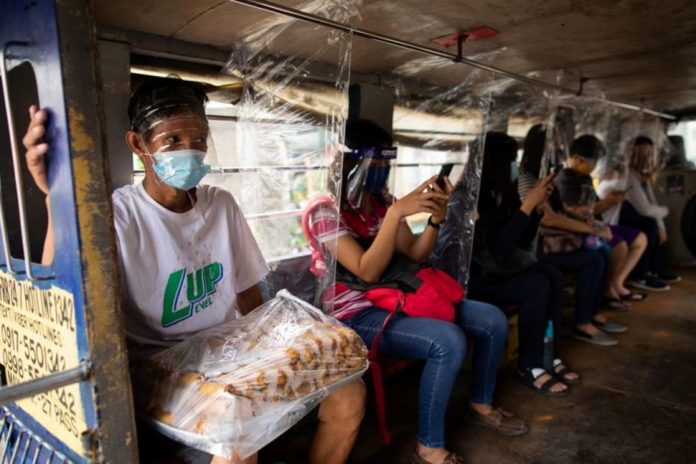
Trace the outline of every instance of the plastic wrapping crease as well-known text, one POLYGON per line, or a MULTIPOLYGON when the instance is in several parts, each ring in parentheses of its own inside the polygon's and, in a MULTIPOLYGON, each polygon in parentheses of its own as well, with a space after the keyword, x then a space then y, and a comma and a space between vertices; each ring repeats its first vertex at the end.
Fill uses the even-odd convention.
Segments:
MULTIPOLYGON (((323 196, 338 198, 340 191, 340 160, 336 161, 335 153, 341 153, 348 102, 349 66, 351 54, 351 35, 276 15, 267 15, 265 19, 251 25, 240 35, 243 39, 236 43, 224 71, 242 80, 241 98, 234 106, 234 115, 228 120, 214 121, 213 131, 218 140, 218 163, 205 181, 230 189, 241 207, 272 271, 265 283, 269 295, 284 287, 306 301, 314 301, 320 286, 309 272, 308 260, 309 248, 302 233, 301 221, 303 208, 316 197, 323 196), (310 36, 315 46, 309 56, 295 57, 289 47, 298 40, 307 40, 310 36)), ((344 23, 357 14, 361 1, 346 0, 337 2, 313 1, 303 3, 298 8, 344 23)), ((329 261, 324 278, 328 283, 334 279, 335 265, 329 261)))
POLYGON ((214 455, 246 457, 256 452, 300 420, 334 389, 361 376, 368 367, 367 350, 357 333, 283 290, 270 300, 244 317, 201 332, 151 357, 138 361, 132 371, 136 403, 158 429, 172 438, 214 455))

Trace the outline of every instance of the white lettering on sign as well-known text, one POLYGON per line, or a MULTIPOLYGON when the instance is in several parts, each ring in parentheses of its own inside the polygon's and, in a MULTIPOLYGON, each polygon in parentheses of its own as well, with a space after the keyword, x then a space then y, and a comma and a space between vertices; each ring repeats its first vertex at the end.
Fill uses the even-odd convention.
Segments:
MULTIPOLYGON (((1 363, 5 368, 8 385, 20 383, 79 366, 79 362, 73 294, 58 288, 40 289, 28 281, 18 281, 8 274, 0 271, 0 333, 1 363)), ((80 436, 87 428, 78 383, 61 388, 51 390, 16 403, 57 438, 79 454, 84 454, 80 436)))

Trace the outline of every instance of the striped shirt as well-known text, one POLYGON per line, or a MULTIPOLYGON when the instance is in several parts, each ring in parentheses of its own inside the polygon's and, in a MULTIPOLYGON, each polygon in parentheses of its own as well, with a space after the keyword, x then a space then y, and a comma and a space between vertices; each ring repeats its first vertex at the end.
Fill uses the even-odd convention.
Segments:
MULTIPOLYGON (((344 211, 339 215, 337 211, 329 205, 320 207, 309 218, 309 228, 310 232, 322 246, 336 240, 340 237, 348 235, 356 239, 365 238, 369 240, 374 239, 382 224, 388 208, 375 201, 370 215, 359 211, 352 212, 344 211), (355 232, 359 227, 364 236, 355 232)), ((374 306, 365 297, 363 292, 350 289, 340 282, 336 282, 328 287, 322 296, 322 301, 325 311, 332 316, 340 320, 345 320, 363 310, 374 306)), ((393 198, 387 200, 392 203, 393 198)))

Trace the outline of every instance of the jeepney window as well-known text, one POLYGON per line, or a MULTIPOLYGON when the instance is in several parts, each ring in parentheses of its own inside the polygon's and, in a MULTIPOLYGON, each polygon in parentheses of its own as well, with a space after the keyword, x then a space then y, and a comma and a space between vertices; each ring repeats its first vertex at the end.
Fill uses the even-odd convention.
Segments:
MULTIPOLYGON (((4 231, 9 247, 10 255, 19 261, 25 259, 20 218, 24 217, 27 230, 30 260, 35 263, 41 263, 44 241, 48 225, 48 218, 45 195, 35 184, 28 171, 22 139, 29 123, 28 107, 33 104, 39 104, 38 91, 33 66, 27 61, 12 67, 8 66, 6 88, 10 89, 9 99, 10 111, 6 107, 4 94, 0 86, 0 152, 4 158, 0 164, 0 198, 2 202, 2 211, 5 227, 4 231), (23 210, 20 215, 17 184, 12 153, 8 115, 12 118, 15 133, 13 135, 17 152, 24 204, 23 210)), ((2 263, 6 261, 4 256, 0 256, 2 263)))
MULTIPOLYGON (((266 189, 266 196, 275 200, 263 203, 263 209, 253 209, 248 204, 239 203, 266 259, 271 262, 309 254, 309 248, 302 233, 301 220, 302 213, 308 201, 325 191, 329 166, 324 164, 312 164, 311 160, 317 157, 302 156, 322 150, 327 144, 325 130, 320 126, 306 126, 298 132, 295 125, 290 125, 275 114, 276 119, 263 122, 266 131, 270 128, 283 135, 276 140, 279 159, 296 161, 271 168, 275 179, 271 182, 264 182, 264 176, 269 176, 269 167, 249 164, 242 153, 237 153, 239 125, 235 105, 211 101, 206 110, 209 120, 214 150, 218 164, 203 180, 205 184, 220 186, 230 191, 237 200, 241 198, 241 178, 251 176, 257 178, 262 189, 266 189), (263 237, 266 228, 262 227, 264 221, 273 221, 274 237, 263 237)), ((138 158, 134 157, 134 180, 139 183, 144 176, 143 166, 138 158)), ((253 123, 245 122, 247 129, 253 123)))

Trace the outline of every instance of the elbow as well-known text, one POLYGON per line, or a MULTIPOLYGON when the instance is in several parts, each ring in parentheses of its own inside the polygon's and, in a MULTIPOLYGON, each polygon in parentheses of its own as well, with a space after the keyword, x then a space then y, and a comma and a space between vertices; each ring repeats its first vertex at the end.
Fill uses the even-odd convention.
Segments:
POLYGON ((378 282, 380 277, 381 276, 371 273, 362 273, 364 274, 358 276, 361 280, 368 284, 374 284, 378 282))

